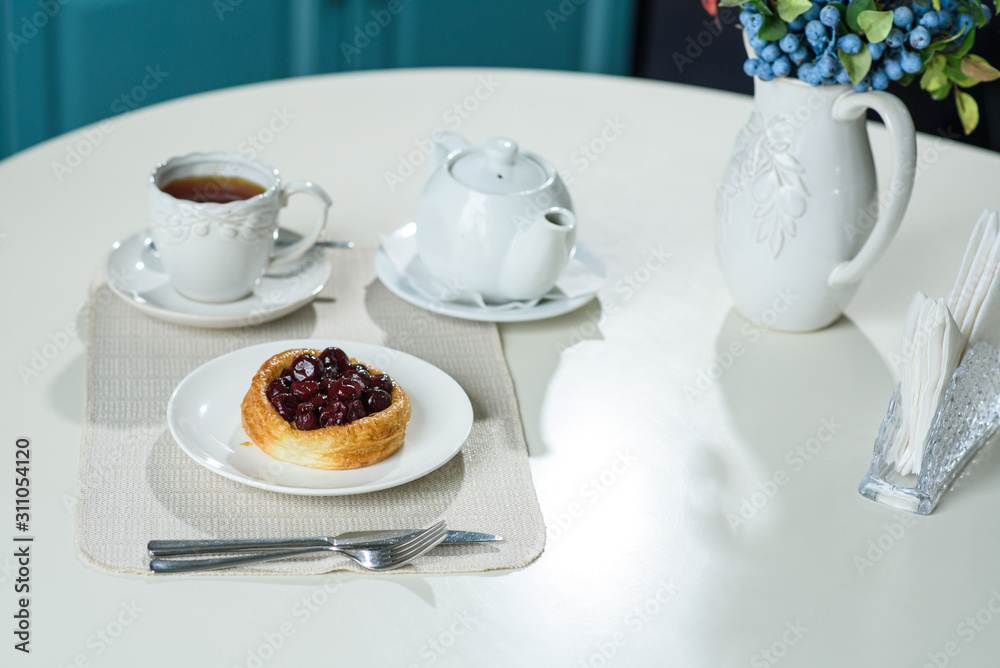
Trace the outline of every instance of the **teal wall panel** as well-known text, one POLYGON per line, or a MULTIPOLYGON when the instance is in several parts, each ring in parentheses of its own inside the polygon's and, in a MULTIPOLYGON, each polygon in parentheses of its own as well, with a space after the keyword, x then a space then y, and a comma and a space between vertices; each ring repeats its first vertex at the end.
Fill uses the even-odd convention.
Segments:
MULTIPOLYGON (((385 31, 390 41, 398 44, 392 65, 402 67, 453 66, 459 53, 462 65, 493 67, 537 67, 551 69, 580 69, 582 44, 580 10, 553 28, 546 16, 547 7, 558 7, 558 2, 540 2, 536 0, 508 0, 504 2, 472 2, 465 0, 401 0, 401 10, 385 31)), ((388 3, 371 1, 369 6, 385 8, 388 3)), ((367 15, 360 18, 368 22, 372 17, 367 15)))
POLYGON ((590 0, 582 9, 584 14, 584 24, 582 37, 583 49, 580 69, 584 71, 621 75, 630 74, 633 68, 634 45, 637 2, 624 2, 617 0, 590 0))
POLYGON ((223 87, 289 76, 288 28, 290 19, 283 3, 278 0, 259 2, 244 1, 235 6, 225 0, 215 3, 204 0, 174 0, 168 3, 157 0, 75 0, 66 6, 58 24, 60 49, 54 66, 61 93, 59 127, 65 130, 162 100, 223 87))
POLYGON ((0 27, 4 35, 0 53, 0 158, 54 135, 155 102, 214 89, 291 76, 380 68, 444 66, 526 67, 628 74, 631 70, 636 0, 288 0, 0 0, 0 27))
POLYGON ((0 69, 3 73, 3 87, 0 91, 0 103, 4 108, 4 155, 37 143, 61 131, 58 122, 58 84, 50 75, 50 64, 58 45, 53 29, 62 8, 56 0, 4 0, 2 45, 0 49, 0 69))

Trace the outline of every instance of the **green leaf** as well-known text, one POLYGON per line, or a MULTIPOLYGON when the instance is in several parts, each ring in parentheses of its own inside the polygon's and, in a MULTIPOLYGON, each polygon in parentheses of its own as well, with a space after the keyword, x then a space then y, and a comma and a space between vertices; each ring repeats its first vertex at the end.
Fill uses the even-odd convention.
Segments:
POLYGON ((879 43, 885 40, 893 26, 893 12, 889 11, 874 11, 868 10, 860 13, 857 18, 859 26, 865 33, 868 39, 869 43, 879 43))
POLYGON ((963 74, 978 81, 984 82, 993 81, 1000 78, 1000 72, 981 57, 976 55, 971 55, 962 59, 961 64, 961 70, 963 74))
POLYGON ((718 4, 719 7, 732 7, 744 5, 751 5, 766 16, 773 15, 773 12, 765 0, 720 0, 718 4))
POLYGON ((953 54, 954 55, 960 58, 968 54, 974 44, 975 38, 975 31, 970 30, 967 34, 962 43, 953 54))
POLYGON ((782 20, 789 22, 793 21, 812 7, 812 0, 777 0, 776 6, 778 14, 782 20))
POLYGON ((931 60, 924 72, 920 82, 920 87, 925 90, 930 91, 938 90, 946 86, 950 86, 950 82, 944 71, 947 62, 944 56, 937 54, 931 60))
POLYGON ((966 8, 975 20, 978 28, 982 28, 987 22, 986 17, 982 10, 980 3, 976 2, 971 2, 966 8))
POLYGON ((756 8, 758 11, 766 17, 775 15, 770 5, 766 0, 750 0, 749 4, 756 8))
POLYGON ((933 0, 933 5, 935 10, 940 11, 941 9, 940 0, 933 0))
POLYGON ((954 41, 962 37, 962 33, 955 33, 954 35, 936 38, 932 41, 930 45, 924 49, 925 52, 930 51, 943 51, 950 46, 951 46, 954 41))
POLYGON ((955 93, 956 106, 966 135, 970 134, 977 128, 980 118, 978 104, 972 96, 956 88, 955 93))
POLYGON ((877 7, 874 0, 854 0, 847 9, 846 16, 846 20, 849 27, 852 32, 857 32, 861 30, 858 20, 858 16, 865 11, 877 11, 877 7))
POLYGON ((861 82, 871 69, 872 61, 871 53, 868 48, 867 44, 863 44, 861 50, 856 54, 848 54, 838 48, 838 55, 841 62, 850 76, 852 84, 857 84, 861 82))
POLYGON ((932 99, 936 101, 941 101, 947 98, 952 89, 952 84, 949 82, 939 88, 928 91, 932 99))
POLYGON ((969 77, 964 74, 959 67, 954 66, 950 63, 944 67, 944 72, 949 79, 956 84, 964 88, 971 87, 979 83, 979 81, 969 77))
POLYGON ((762 40, 769 41, 778 41, 787 34, 787 24, 779 18, 775 16, 765 16, 764 21, 758 33, 758 37, 762 40))
POLYGON ((936 53, 927 64, 920 82, 920 86, 929 93, 932 99, 936 101, 944 100, 948 96, 952 89, 952 82, 948 76, 946 71, 948 66, 946 57, 936 53))

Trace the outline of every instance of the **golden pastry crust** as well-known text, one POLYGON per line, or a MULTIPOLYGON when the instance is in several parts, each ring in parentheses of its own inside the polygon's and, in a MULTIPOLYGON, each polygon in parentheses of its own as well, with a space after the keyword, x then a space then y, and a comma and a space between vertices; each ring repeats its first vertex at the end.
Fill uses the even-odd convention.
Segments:
MULTIPOLYGON (((266 396, 267 387, 299 354, 310 353, 318 357, 321 350, 293 349, 278 354, 265 361, 253 378, 251 385, 241 404, 242 425, 245 432, 258 447, 272 457, 279 460, 318 469, 351 469, 371 465, 389 457, 402 446, 411 411, 409 399, 404 390, 393 379, 392 402, 388 408, 344 425, 301 431, 278 414, 266 396)), ((373 376, 382 373, 373 367, 368 367, 373 376)))

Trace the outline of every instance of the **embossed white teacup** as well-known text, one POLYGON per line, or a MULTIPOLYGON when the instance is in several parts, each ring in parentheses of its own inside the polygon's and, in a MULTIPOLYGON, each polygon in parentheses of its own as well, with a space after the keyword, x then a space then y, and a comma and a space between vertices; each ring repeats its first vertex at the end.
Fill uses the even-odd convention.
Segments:
POLYGON ((296 181, 282 186, 279 172, 268 164, 240 153, 208 152, 175 157, 156 166, 149 178, 148 193, 151 235, 172 286, 178 293, 195 300, 214 303, 235 301, 252 293, 257 280, 271 268, 301 257, 317 242, 325 227, 331 200, 322 188, 308 181, 296 181), (274 248, 279 210, 286 205, 288 195, 307 192, 321 201, 322 209, 315 227, 299 241, 278 251, 274 248), (241 179, 257 185, 262 192, 244 199, 225 202, 184 199, 167 193, 163 189, 182 179, 212 176, 227 179, 241 179))

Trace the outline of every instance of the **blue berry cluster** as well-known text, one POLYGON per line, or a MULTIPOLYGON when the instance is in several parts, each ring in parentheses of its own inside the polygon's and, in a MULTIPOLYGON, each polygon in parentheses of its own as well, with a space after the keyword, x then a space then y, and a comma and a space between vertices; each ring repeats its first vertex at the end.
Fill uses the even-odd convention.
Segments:
MULTIPOLYGON (((963 36, 975 31, 978 19, 970 10, 970 1, 940 0, 940 10, 935 10, 929 0, 925 4, 887 1, 877 3, 878 11, 892 11, 892 26, 882 39, 872 42, 864 30, 852 31, 846 17, 849 6, 860 0, 812 0, 812 7, 787 24, 783 35, 777 39, 766 39, 775 31, 762 31, 767 19, 756 2, 743 5, 740 15, 740 21, 756 57, 749 58, 744 64, 745 73, 767 82, 777 77, 795 77, 814 86, 853 83, 845 61, 867 49, 871 57, 871 65, 864 77, 852 85, 856 91, 885 90, 891 81, 910 80, 924 68, 930 56, 930 46, 944 40, 960 43, 963 36)), ((986 20, 992 15, 986 4, 979 6, 986 20)))

